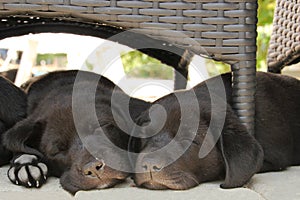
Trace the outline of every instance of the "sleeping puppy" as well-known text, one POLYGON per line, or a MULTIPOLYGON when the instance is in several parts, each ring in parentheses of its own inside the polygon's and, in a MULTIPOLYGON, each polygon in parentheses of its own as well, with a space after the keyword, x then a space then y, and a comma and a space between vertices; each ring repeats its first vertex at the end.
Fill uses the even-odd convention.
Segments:
POLYGON ((134 179, 137 186, 152 189, 174 189, 179 190, 191 188, 203 182, 218 180, 225 178, 222 188, 233 188, 243 186, 256 172, 280 171, 291 165, 300 165, 300 81, 291 77, 267 73, 257 72, 257 88, 255 96, 256 113, 255 118, 255 136, 250 135, 233 110, 232 103, 231 74, 224 74, 201 83, 190 90, 176 92, 166 96, 154 102, 155 106, 140 116, 139 123, 143 127, 138 134, 143 136, 140 153, 136 163, 136 173, 134 179), (197 105, 193 103, 193 93, 197 101, 197 105), (220 95, 223 87, 225 98, 220 95), (164 123, 162 125, 163 117, 160 116, 166 116, 164 123), (225 102, 222 107, 220 99, 225 102), (165 114, 161 112, 163 106, 165 114), (152 121, 152 126, 147 125, 152 121), (195 111, 199 108, 199 112, 195 111))
POLYGON ((2 76, 13 82, 14 82, 18 71, 18 69, 11 69, 9 70, 0 72, 0 76, 2 76))
POLYGON ((2 143, 2 134, 16 123, 26 117, 26 113, 27 101, 26 95, 22 90, 17 87, 11 82, 5 78, 0 76, 0 166, 5 165, 3 164, 8 164, 10 159, 11 159, 12 154, 5 148, 4 147, 2 143))
POLYGON ((130 161, 122 151, 127 152, 130 136, 118 126, 118 121, 126 126, 128 119, 121 119, 118 114, 122 108, 118 105, 113 105, 111 99, 115 92, 119 99, 130 99, 129 109, 130 115, 134 120, 143 111, 149 107, 149 103, 128 96, 119 88, 106 78, 93 73, 73 70, 53 72, 34 79, 25 84, 28 100, 27 118, 21 121, 4 134, 4 142, 6 147, 17 154, 14 158, 8 173, 9 179, 15 184, 30 187, 40 187, 46 180, 48 176, 60 177, 60 182, 63 188, 73 194, 80 190, 86 190, 111 187, 125 180, 128 176, 131 169, 130 161), (114 116, 112 110, 116 110, 114 116))
MULTIPOLYGON (((16 68, 12 69, 8 69, 10 70, 0 72, 0 76, 2 76, 13 82, 15 81, 18 71, 18 69, 16 68)), ((31 74, 31 76, 32 78, 33 74, 31 74)))

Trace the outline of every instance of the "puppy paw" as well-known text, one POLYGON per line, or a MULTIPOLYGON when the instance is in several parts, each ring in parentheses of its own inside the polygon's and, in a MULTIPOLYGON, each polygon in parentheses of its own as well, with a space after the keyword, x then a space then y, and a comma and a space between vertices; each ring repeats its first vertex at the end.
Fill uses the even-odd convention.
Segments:
POLYGON ((9 170, 8 171, 7 175, 11 182, 17 185, 20 185, 31 188, 34 187, 38 188, 40 187, 46 182, 47 178, 48 169, 46 165, 44 163, 40 162, 37 156, 28 154, 22 154, 22 155, 14 159, 9 170))

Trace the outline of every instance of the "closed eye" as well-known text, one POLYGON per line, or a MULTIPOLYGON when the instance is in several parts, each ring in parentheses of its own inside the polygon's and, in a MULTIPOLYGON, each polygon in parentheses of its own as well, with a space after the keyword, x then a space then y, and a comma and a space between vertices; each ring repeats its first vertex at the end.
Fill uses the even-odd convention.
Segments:
POLYGON ((200 146, 200 143, 197 141, 193 140, 192 143, 198 146, 200 146))
POLYGON ((186 138, 182 138, 181 141, 188 142, 189 144, 193 144, 199 146, 200 146, 200 144, 197 140, 196 142, 196 138, 192 138, 191 136, 191 138, 185 137, 186 138))
POLYGON ((53 157, 57 156, 58 154, 62 154, 66 153, 67 150, 68 152, 68 146, 69 145, 60 143, 52 147, 50 151, 49 150, 49 155, 53 157))
POLYGON ((195 145, 199 146, 202 144, 198 141, 200 140, 197 134, 195 135, 193 134, 188 137, 185 137, 186 140, 189 140, 190 143, 195 145))
POLYGON ((200 143, 194 140, 190 140, 186 139, 182 141, 187 142, 190 144, 193 144, 199 146, 200 146, 200 143))
POLYGON ((100 125, 101 128, 105 128, 113 124, 109 122, 101 122, 100 125))

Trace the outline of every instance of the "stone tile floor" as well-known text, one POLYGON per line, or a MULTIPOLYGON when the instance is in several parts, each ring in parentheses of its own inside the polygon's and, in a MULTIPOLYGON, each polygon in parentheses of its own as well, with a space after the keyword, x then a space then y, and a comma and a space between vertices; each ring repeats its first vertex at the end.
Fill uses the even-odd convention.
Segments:
POLYGON ((132 186, 131 180, 114 188, 90 191, 83 191, 77 192, 75 196, 71 196, 70 194, 62 189, 57 178, 49 178, 48 182, 41 189, 28 189, 11 184, 7 178, 6 174, 8 167, 4 167, 0 168, 0 200, 16 200, 20 199, 25 200, 39 200, 43 199, 60 200, 72 199, 87 200, 101 199, 108 200, 139 200, 141 199, 146 200, 151 199, 160 200, 191 200, 195 199, 200 200, 231 200, 235 199, 240 200, 300 200, 300 167, 291 167, 282 172, 274 172, 255 175, 247 185, 242 188, 230 189, 224 190, 219 187, 220 181, 202 184, 197 187, 184 191, 173 191, 169 190, 161 191, 156 191, 137 188, 132 186))

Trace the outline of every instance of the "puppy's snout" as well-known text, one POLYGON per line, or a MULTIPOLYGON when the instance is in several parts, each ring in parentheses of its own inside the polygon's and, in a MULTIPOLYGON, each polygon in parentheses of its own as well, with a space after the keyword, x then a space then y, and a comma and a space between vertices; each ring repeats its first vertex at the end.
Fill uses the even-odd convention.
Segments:
POLYGON ((148 158, 144 158, 142 162, 139 163, 142 171, 145 172, 158 172, 163 169, 163 164, 159 159, 157 160, 158 159, 148 158))
POLYGON ((87 164, 83 167, 83 172, 85 176, 90 177, 96 177, 100 178, 99 177, 103 172, 105 165, 106 164, 102 161, 97 161, 99 160, 95 161, 94 161, 87 164))

